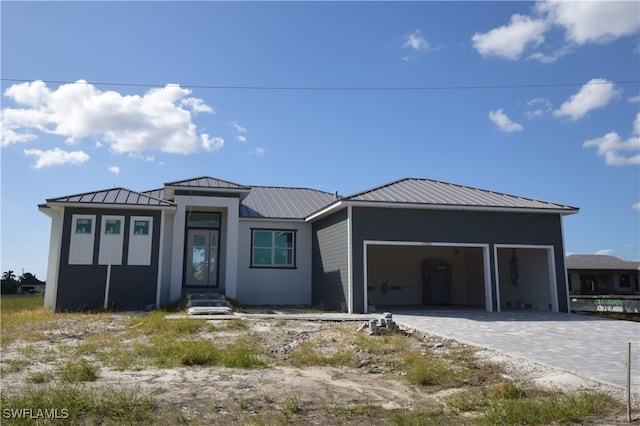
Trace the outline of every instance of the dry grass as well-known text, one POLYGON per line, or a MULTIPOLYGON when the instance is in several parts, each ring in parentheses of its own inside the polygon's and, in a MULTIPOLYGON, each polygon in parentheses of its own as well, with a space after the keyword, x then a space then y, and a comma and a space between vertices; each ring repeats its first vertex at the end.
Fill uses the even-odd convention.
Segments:
MULTIPOLYGON (((40 308, 41 298, 6 298, 2 295, 2 406, 13 408, 68 408, 71 422, 100 422, 104 424, 148 424, 203 423, 271 425, 278 424, 388 424, 394 425, 607 423, 617 421, 622 412, 620 404, 603 394, 550 392, 505 378, 501 365, 478 361, 473 348, 450 341, 401 333, 375 336, 356 331, 358 324, 293 321, 241 320, 207 322, 199 319, 165 320, 165 312, 159 311, 140 316, 125 316, 108 313, 82 314, 52 314, 40 308), (137 388, 108 381, 115 371, 121 379, 139 373, 147 378, 177 376, 170 392, 162 383, 153 387, 137 388), (319 378, 325 390, 339 382, 345 382, 346 390, 326 394, 306 385, 304 373, 327 370, 329 379, 319 378), (378 394, 400 395, 403 404, 384 405, 378 394), (213 397, 202 394, 202 383, 217 389, 224 385, 226 390, 213 397), (190 377, 203 373, 204 382, 194 383, 190 377)), ((3 419, 3 424, 28 424, 19 419, 3 419)))

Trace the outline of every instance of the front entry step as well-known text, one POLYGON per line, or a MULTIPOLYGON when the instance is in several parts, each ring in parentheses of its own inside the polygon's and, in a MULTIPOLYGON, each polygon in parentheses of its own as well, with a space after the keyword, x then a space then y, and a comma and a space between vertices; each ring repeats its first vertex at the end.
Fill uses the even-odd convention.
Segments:
POLYGON ((193 294, 188 294, 186 297, 187 314, 192 315, 214 315, 219 314, 221 315, 232 314, 233 310, 231 305, 222 294, 214 293, 195 293, 193 294))

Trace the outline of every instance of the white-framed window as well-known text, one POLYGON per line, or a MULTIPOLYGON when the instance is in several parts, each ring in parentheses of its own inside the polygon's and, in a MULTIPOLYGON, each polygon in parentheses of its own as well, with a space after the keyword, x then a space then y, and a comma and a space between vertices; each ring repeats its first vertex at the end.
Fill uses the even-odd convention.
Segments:
POLYGON ((149 233, 150 219, 144 219, 132 218, 133 224, 133 234, 136 235, 149 235, 149 233))
POLYGON ((75 233, 78 234, 91 234, 92 230, 93 218, 76 218, 75 221, 75 233))
POLYGON ((259 268, 261 267, 268 268, 295 268, 295 244, 296 230, 251 229, 252 239, 252 245, 251 266, 259 268))
POLYGON ((120 219, 106 219, 105 222, 105 233, 111 235, 120 235, 121 231, 122 220, 120 219))

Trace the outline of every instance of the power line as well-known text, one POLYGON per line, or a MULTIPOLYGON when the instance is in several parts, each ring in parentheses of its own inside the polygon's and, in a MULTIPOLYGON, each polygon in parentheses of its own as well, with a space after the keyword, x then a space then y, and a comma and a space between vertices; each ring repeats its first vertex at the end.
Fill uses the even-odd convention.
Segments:
MULTIPOLYGON (((611 84, 639 84, 640 80, 622 80, 618 81, 594 81, 578 83, 572 82, 558 83, 486 85, 461 85, 439 86, 278 86, 256 85, 201 85, 197 84, 179 85, 184 88, 212 90, 243 90, 266 91, 434 91, 457 90, 481 90, 535 88, 568 87, 577 86, 611 84)), ((21 83, 35 81, 41 81, 48 84, 82 84, 98 86, 117 86, 159 88, 167 86, 165 84, 99 82, 48 80, 39 80, 8 78, 0 78, 0 81, 21 83)))

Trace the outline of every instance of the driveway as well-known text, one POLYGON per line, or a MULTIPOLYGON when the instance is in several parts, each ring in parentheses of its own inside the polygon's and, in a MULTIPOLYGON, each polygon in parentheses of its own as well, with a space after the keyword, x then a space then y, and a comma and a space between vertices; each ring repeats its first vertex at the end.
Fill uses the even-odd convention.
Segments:
POLYGON ((628 343, 631 342, 632 361, 631 366, 631 382, 633 392, 640 392, 640 323, 628 321, 603 319, 582 315, 534 311, 510 311, 491 313, 480 310, 434 309, 394 309, 389 310, 398 324, 465 343, 517 356, 626 388, 626 370, 628 343))

